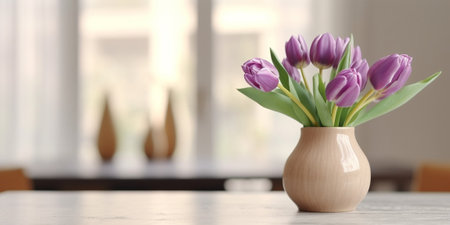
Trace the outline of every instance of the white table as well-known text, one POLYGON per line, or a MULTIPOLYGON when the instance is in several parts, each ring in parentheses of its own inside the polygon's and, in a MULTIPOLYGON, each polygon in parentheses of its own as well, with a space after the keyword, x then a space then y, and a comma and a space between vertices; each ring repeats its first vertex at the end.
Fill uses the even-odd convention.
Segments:
POLYGON ((202 192, 154 192, 148 191, 116 192, 45 192, 29 191, 31 192, 10 192, 0 193, 0 224, 7 225, 59 224, 63 225, 82 224, 124 224, 128 225, 141 224, 283 224, 399 224, 450 224, 450 194, 387 193, 370 193, 355 211, 347 213, 314 213, 298 212, 295 206, 287 197, 284 192, 252 193, 202 192))

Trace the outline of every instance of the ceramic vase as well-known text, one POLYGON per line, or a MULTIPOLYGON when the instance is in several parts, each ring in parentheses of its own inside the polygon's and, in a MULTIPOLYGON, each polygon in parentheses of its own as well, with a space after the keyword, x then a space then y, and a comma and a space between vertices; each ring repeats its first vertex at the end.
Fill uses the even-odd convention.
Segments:
POLYGON ((113 120, 111 114, 109 104, 106 98, 104 105, 103 111, 103 115, 101 121, 97 142, 98 151, 102 160, 106 162, 111 161, 116 151, 116 137, 113 120))
POLYGON ((297 145, 287 160, 283 174, 283 186, 286 192, 291 199, 298 207, 300 211, 321 212, 342 212, 354 210, 357 206, 365 197, 369 188, 371 176, 369 163, 365 155, 356 141, 354 127, 307 127, 301 129, 301 136, 297 145))
POLYGON ((173 102, 173 96, 172 92, 169 92, 169 96, 166 110, 166 114, 164 126, 165 133, 167 140, 167 149, 165 155, 166 158, 171 158, 173 155, 175 151, 176 143, 176 129, 174 115, 173 109, 172 104, 173 106, 172 100, 173 102))

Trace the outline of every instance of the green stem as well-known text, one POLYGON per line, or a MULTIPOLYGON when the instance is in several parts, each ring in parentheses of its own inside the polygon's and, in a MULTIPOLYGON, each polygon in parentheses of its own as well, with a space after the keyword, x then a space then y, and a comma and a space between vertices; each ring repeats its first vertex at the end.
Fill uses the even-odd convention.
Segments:
POLYGON ((366 106, 371 102, 376 99, 377 95, 373 96, 375 97, 370 98, 373 93, 375 93, 375 91, 376 90, 372 89, 366 93, 357 104, 350 112, 347 117, 343 125, 343 126, 347 126, 350 122, 355 114, 360 110, 366 106))
POLYGON ((300 69, 303 81, 307 90, 310 92, 312 91, 310 89, 308 83, 304 74, 303 68, 301 66, 300 69))
POLYGON ((336 76, 337 71, 336 70, 335 68, 332 68, 330 75, 330 77, 329 81, 333 80, 336 76))
POLYGON ((333 104, 332 115, 332 123, 334 127, 334 125, 336 120, 336 116, 338 108, 339 107, 335 104, 333 104))
POLYGON ((324 68, 319 68, 319 80, 322 84, 323 82, 322 75, 323 69, 324 68))
POLYGON ((278 87, 293 101, 296 105, 300 107, 300 108, 306 115, 310 120, 314 126, 317 126, 317 122, 308 109, 294 96, 293 95, 293 94, 280 84, 278 84, 278 87))

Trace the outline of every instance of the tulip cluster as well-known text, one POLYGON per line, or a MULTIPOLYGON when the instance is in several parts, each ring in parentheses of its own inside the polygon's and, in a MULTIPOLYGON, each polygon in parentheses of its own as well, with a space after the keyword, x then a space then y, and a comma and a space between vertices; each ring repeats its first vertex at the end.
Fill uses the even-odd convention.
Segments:
MULTIPOLYGON (((334 38, 329 32, 318 36, 314 39, 309 50, 304 38, 300 35, 292 36, 285 44, 285 57, 280 64, 275 54, 271 52, 273 64, 266 60, 259 58, 249 60, 243 64, 244 78, 250 86, 263 92, 258 93, 248 89, 240 89, 240 91, 267 108, 281 112, 299 121, 305 126, 350 126, 358 124, 358 119, 365 122, 367 116, 360 116, 361 112, 371 103, 380 103, 391 95, 390 107, 379 104, 387 110, 377 110, 385 113, 401 105, 408 100, 405 96, 411 98, 424 88, 410 88, 400 95, 394 95, 403 88, 411 73, 411 67, 412 57, 405 54, 392 54, 377 60, 370 68, 366 59, 362 58, 360 46, 353 47, 353 37, 342 38, 340 37, 334 38), (309 86, 307 77, 303 69, 311 64, 318 68, 318 74, 313 77, 313 86, 309 86), (324 82, 322 77, 323 71, 330 68, 331 69, 329 82, 324 82), (289 107, 280 107, 284 104, 288 104, 286 99, 299 109, 293 109, 289 107), (372 85, 366 90, 367 83, 372 85), (277 87, 280 91, 274 91, 277 87)), ((437 73, 420 83, 426 86, 441 73, 437 73)), ((373 117, 380 116, 375 113, 366 113, 373 117)))

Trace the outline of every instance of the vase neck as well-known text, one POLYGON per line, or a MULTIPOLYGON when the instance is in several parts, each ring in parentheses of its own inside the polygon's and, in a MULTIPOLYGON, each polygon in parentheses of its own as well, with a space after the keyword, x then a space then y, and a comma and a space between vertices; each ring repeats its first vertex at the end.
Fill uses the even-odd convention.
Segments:
POLYGON ((355 136, 354 127, 303 127, 305 128, 301 128, 301 136, 305 137, 306 136, 325 136, 323 137, 330 136, 336 136, 340 134, 345 135, 349 135, 347 136, 353 137, 355 136))

